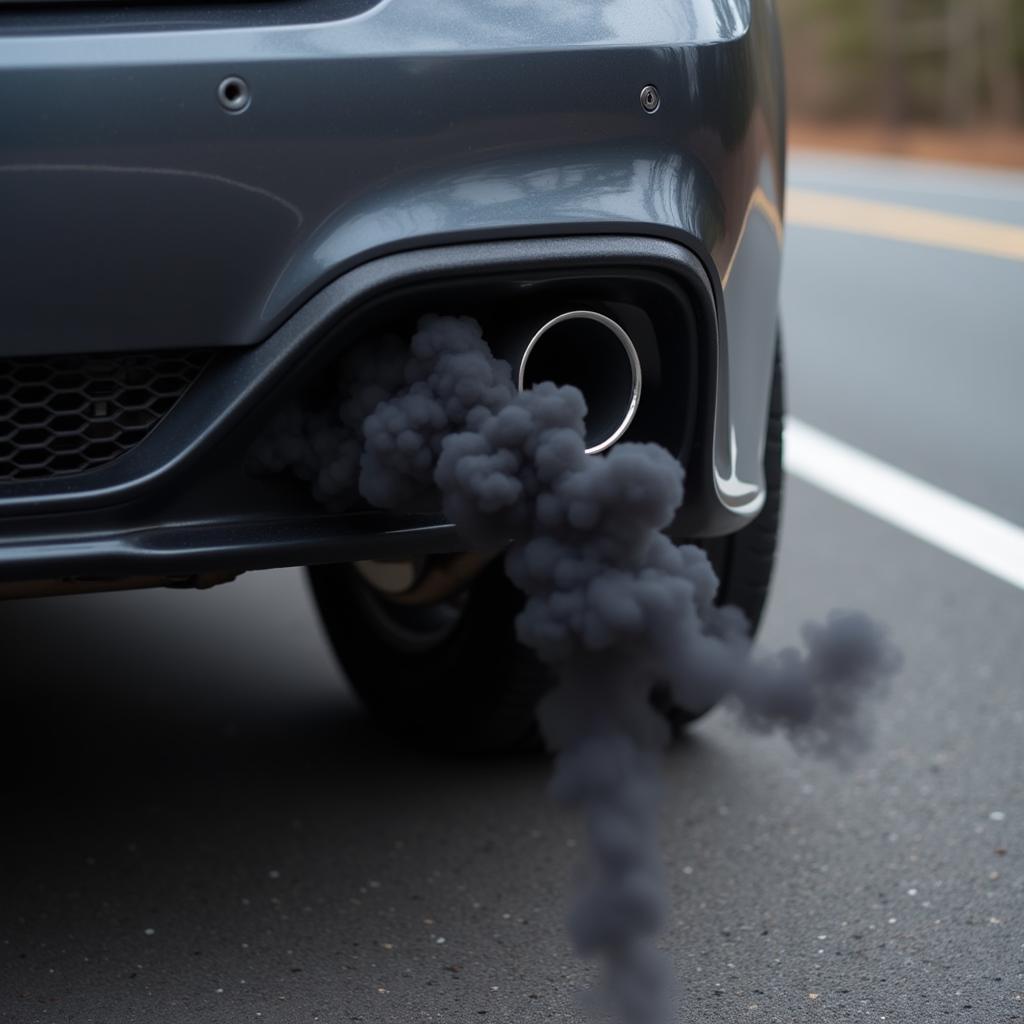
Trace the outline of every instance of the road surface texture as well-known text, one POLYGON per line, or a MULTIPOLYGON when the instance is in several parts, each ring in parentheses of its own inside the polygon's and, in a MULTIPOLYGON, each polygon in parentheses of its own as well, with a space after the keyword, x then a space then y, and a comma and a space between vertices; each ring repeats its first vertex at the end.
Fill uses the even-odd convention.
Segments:
MULTIPOLYGON (((339 682, 298 572, 256 574, 215 592, 127 594, 0 604, 4 656, 0 806, 0 1021, 117 1024, 252 1024, 579 1021, 577 990, 590 976, 568 950, 562 921, 581 844, 577 824, 543 797, 548 766, 539 757, 470 761, 412 753, 383 737, 367 722, 339 682)), ((794 640, 803 621, 837 605, 865 608, 888 623, 906 654, 906 668, 884 710, 878 747, 851 775, 800 760, 780 741, 749 737, 719 710, 670 753, 663 838, 674 904, 666 940, 688 1008, 680 1022, 1004 1022, 1024 1020, 1024 592, 796 478, 790 479, 778 578, 761 640, 770 649, 794 640)), ((789 232, 785 303, 792 411, 803 421, 1021 526, 1024 522, 1019 389, 1024 376, 1020 264, 1011 259, 794 223, 789 232)), ((800 189, 1012 225, 1024 223, 1024 178, 876 161, 804 157, 793 159, 792 182, 800 189)))

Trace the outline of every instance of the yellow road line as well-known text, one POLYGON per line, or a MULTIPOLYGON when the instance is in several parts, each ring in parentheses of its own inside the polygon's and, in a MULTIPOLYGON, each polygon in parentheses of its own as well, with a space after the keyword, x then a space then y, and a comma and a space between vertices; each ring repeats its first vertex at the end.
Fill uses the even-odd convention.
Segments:
POLYGON ((1024 228, 975 218, 938 212, 905 205, 874 201, 794 188, 787 193, 786 219, 790 224, 902 241, 928 246, 961 251, 1024 262, 1024 228))

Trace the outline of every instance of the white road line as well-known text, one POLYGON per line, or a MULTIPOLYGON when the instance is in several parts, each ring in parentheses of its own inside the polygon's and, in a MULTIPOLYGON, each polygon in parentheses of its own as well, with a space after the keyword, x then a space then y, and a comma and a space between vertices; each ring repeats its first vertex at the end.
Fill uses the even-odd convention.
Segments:
POLYGON ((787 418, 784 439, 784 455, 786 471, 988 573, 1024 590, 1024 529, 840 441, 796 419, 787 418))

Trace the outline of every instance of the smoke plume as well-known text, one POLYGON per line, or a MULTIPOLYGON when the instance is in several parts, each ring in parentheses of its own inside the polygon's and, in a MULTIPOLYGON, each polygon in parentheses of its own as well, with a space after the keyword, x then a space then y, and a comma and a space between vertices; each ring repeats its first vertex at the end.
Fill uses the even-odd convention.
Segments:
POLYGON ((409 509, 438 489, 445 513, 470 545, 507 545, 507 575, 526 597, 516 624, 518 639, 552 669, 556 684, 539 706, 540 730, 557 757, 552 788, 557 800, 581 810, 590 843, 591 869, 570 917, 569 930, 580 954, 601 958, 611 1010, 627 1024, 665 1024, 671 1017, 670 973, 655 944, 667 903, 657 849, 658 753, 668 740, 668 725, 651 698, 656 688, 667 688, 680 706, 702 706, 724 697, 745 725, 760 732, 782 731, 798 751, 843 762, 867 747, 872 705, 900 664, 881 627, 857 613, 833 613, 823 624, 804 627, 805 650, 789 649, 765 660, 752 657, 748 624, 739 610, 715 605, 718 582, 707 556, 697 546, 677 546, 663 533, 683 500, 683 470, 676 458, 657 445, 621 443, 603 455, 585 456, 583 397, 577 389, 544 383, 517 393, 508 364, 492 356, 475 321, 430 316, 423 319, 409 349, 392 342, 344 367, 336 409, 311 413, 291 410, 254 454, 257 464, 277 470, 289 468, 329 503, 348 499, 356 489, 365 499, 382 508, 409 509))

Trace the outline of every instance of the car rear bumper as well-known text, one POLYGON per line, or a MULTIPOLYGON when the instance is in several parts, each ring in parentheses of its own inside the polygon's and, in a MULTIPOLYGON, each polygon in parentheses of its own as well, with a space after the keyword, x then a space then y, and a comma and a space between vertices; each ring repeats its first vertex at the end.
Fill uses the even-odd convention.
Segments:
POLYGON ((513 6, 492 0, 457 0, 444 4, 391 0, 355 18, 299 25, 244 23, 214 30, 183 28, 139 10, 124 31, 86 31, 90 19, 79 17, 76 32, 22 18, 22 32, 8 34, 0 12, 0 198, 5 240, 0 255, 0 355, 247 346, 263 340, 306 299, 345 270, 383 253, 474 239, 619 232, 674 238, 693 248, 723 276, 733 260, 755 189, 781 206, 781 126, 773 82, 756 80, 771 56, 771 20, 735 0, 639 5, 629 18, 616 17, 614 2, 584 5, 532 0, 513 6), (218 85, 228 76, 242 76, 252 93, 248 110, 231 114, 218 101, 218 85), (653 117, 642 110, 638 95, 647 82, 657 83, 663 101, 653 117))
POLYGON ((25 14, 0 35, 0 208, 5 229, 0 255, 0 357, 203 349, 215 354, 201 378, 144 441, 109 465, 78 475, 0 485, 0 580, 172 574, 403 555, 457 546, 449 528, 435 519, 327 515, 273 493, 237 470, 252 437, 294 380, 338 338, 331 330, 381 284, 452 272, 464 258, 477 270, 531 260, 565 265, 595 259, 636 267, 680 259, 702 276, 709 309, 699 416, 681 535, 726 533, 748 523, 763 501, 762 455, 774 346, 781 244, 784 132, 777 29, 770 6, 734 0, 642 5, 595 3, 388 0, 355 17, 295 23, 235 4, 214 27, 180 9, 139 8, 130 19, 25 14), (247 110, 230 114, 218 103, 217 86, 228 75, 242 76, 252 93, 247 110), (662 107, 651 116, 640 107, 640 89, 657 83, 662 107))

